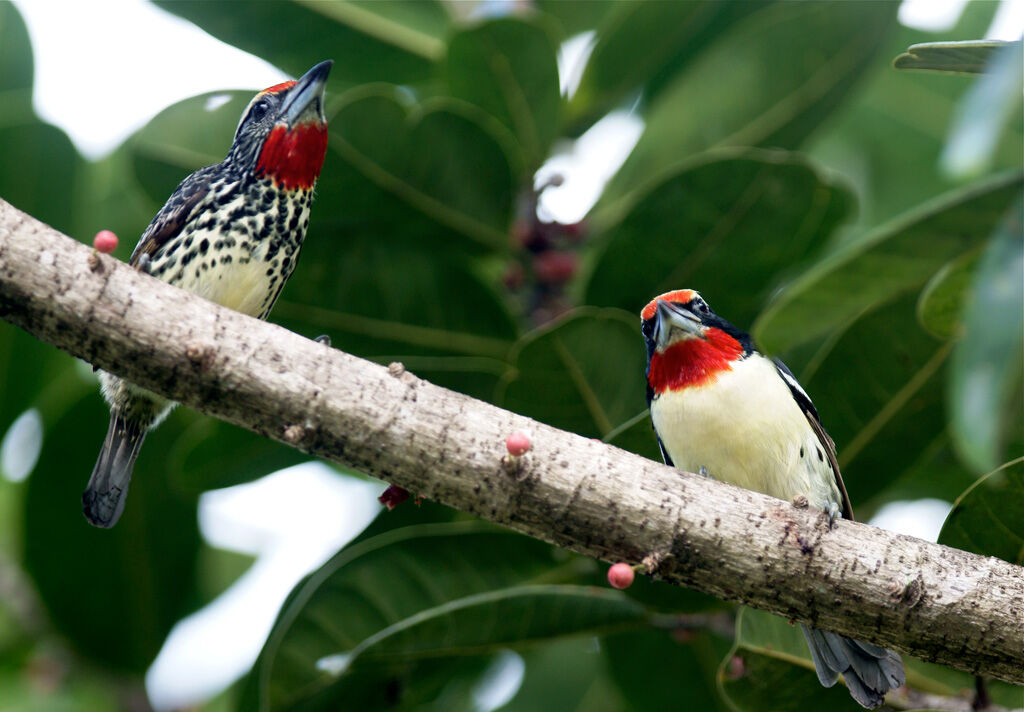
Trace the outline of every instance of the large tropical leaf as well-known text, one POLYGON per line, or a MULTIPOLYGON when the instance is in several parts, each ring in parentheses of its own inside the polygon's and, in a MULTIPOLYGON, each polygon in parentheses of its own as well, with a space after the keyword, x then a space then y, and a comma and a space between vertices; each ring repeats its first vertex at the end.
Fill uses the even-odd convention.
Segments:
POLYGON ((513 353, 514 370, 508 373, 499 389, 496 399, 503 407, 567 430, 591 437, 603 437, 634 415, 643 404, 645 376, 644 351, 638 319, 617 309, 578 308, 553 325, 527 335, 517 344, 513 353))
POLYGON ((522 166, 509 163, 511 135, 498 121, 472 106, 449 99, 438 99, 421 106, 409 101, 406 93, 396 87, 373 85, 352 90, 331 106, 329 152, 319 190, 333 198, 329 211, 320 217, 343 224, 364 221, 383 226, 390 232, 401 230, 436 244, 463 244, 467 248, 507 249, 513 194, 522 166))
POLYGON ((368 681, 379 686, 382 675, 421 660, 493 652, 502 647, 633 624, 644 618, 644 607, 608 589, 542 584, 559 578, 550 546, 478 522, 412 526, 356 541, 300 584, 285 604, 257 664, 250 685, 250 704, 258 703, 261 710, 304 709, 307 702, 321 705, 361 696, 368 681))
POLYGON ((652 101, 691 62, 741 18, 759 9, 765 2, 727 0, 723 2, 701 0, 691 2, 557 3, 561 5, 606 6, 605 14, 597 25, 594 46, 583 70, 577 90, 568 103, 566 112, 570 132, 577 133, 642 89, 646 101, 652 101))
POLYGON ((0 156, 0 198, 65 232, 73 232, 75 225, 73 212, 75 180, 83 162, 64 132, 39 120, 32 107, 33 63, 28 34, 21 16, 12 4, 6 3, 0 6, 0 156))
POLYGON ((965 328, 962 341, 955 348, 950 382, 952 413, 952 432, 956 446, 966 462, 980 472, 995 466, 1000 460, 1005 442, 1011 433, 1019 432, 1022 424, 1020 391, 1024 376, 1024 233, 1024 192, 1012 205, 980 260, 971 295, 964 311, 965 328))
POLYGON ((748 15, 722 35, 718 42, 676 77, 649 108, 645 116, 646 128, 635 148, 607 189, 595 209, 597 216, 628 196, 643 182, 661 174, 691 154, 714 147, 759 145, 789 148, 798 146, 842 101, 882 46, 890 28, 894 26, 896 6, 888 3, 818 2, 814 3, 773 3, 748 15))
POLYGON ((336 60, 329 79, 333 86, 349 86, 373 81, 412 82, 430 79, 434 61, 442 56, 444 47, 442 39, 448 31, 450 19, 442 3, 431 0, 390 0, 382 3, 363 0, 336 0, 332 2, 311 2, 300 0, 270 0, 243 5, 223 0, 156 0, 160 7, 195 23, 217 38, 261 57, 297 76, 324 59, 336 60))
POLYGON ((964 96, 958 106, 949 138, 942 157, 942 166, 945 172, 956 177, 974 177, 987 172, 995 161, 1000 137, 1016 112, 1019 122, 1021 103, 1019 99, 1024 90, 1024 41, 1018 41, 1001 47, 995 52, 985 73, 964 96))
POLYGON ((728 641, 715 638, 706 631, 650 629, 604 637, 602 644, 606 652, 610 674, 626 701, 625 709, 639 712, 676 709, 684 699, 688 708, 709 711, 727 709, 717 693, 715 680, 718 664, 729 645, 728 641), (659 684, 653 681, 671 681, 671 684, 659 684))
MULTIPOLYGON (((27 484, 24 524, 25 562, 51 619, 78 652, 117 670, 141 674, 154 658, 171 628, 198 600, 195 579, 199 536, 196 526, 196 500, 179 498, 170 488, 166 474, 150 464, 135 473, 124 514, 115 528, 107 531, 90 526, 81 514, 81 494, 100 448, 109 416, 97 393, 89 391, 48 423, 41 457, 27 484)), ((173 417, 148 436, 139 463, 159 461, 180 430, 179 418, 173 417)))
POLYGON ((1024 565, 1024 458, 1018 458, 981 478, 958 498, 944 523, 938 539, 939 543, 973 552, 985 556, 994 556, 1018 565, 1024 565))
POLYGON ((555 641, 523 651, 524 674, 521 686, 509 703, 499 708, 497 712, 534 712, 547 709, 562 710, 566 712, 621 712, 625 703, 608 679, 606 654, 593 637, 574 637, 555 641))
POLYGON ((719 689, 733 709, 743 712, 758 712, 769 709, 779 712, 797 712, 810 709, 826 709, 847 712, 855 712, 863 709, 850 696, 846 688, 841 684, 828 688, 822 687, 817 679, 805 640, 799 628, 774 615, 749 608, 743 608, 737 620, 737 633, 734 647, 723 661, 718 673, 719 689))
POLYGON ((702 155, 669 175, 651 183, 642 197, 603 236, 596 262, 585 287, 585 304, 619 307, 635 314, 654 296, 673 289, 696 288, 720 314, 746 329, 780 276, 821 249, 838 224, 851 216, 853 201, 851 193, 797 154, 742 148, 702 155))
MULTIPOLYGON (((855 186, 860 205, 859 222, 865 226, 875 226, 959 185, 948 173, 937 169, 947 144, 955 114, 974 85, 972 77, 922 72, 905 72, 892 70, 891 58, 911 44, 940 39, 976 38, 983 36, 991 25, 999 2, 972 2, 967 5, 956 26, 939 34, 900 26, 865 71, 863 89, 830 119, 827 130, 817 131, 804 147, 814 157, 842 175, 855 186)), ((1024 114, 1019 107, 1001 133, 989 171, 1019 168, 1023 147, 1024 114)), ((986 104, 981 110, 990 115, 997 115, 994 105, 986 104)))
POLYGON ((1024 174, 1015 172, 995 177, 939 198, 903 217, 864 235, 809 269, 788 284, 760 316, 754 327, 754 336, 768 352, 782 352, 829 332, 867 310, 884 303, 907 291, 919 289, 948 261, 979 246, 986 240, 1024 183, 1024 174))
MULTIPOLYGON (((836 442, 841 470, 854 507, 888 487, 905 473, 911 473, 932 444, 944 436, 946 430, 944 369, 952 344, 934 338, 921 329, 916 320, 916 295, 910 294, 861 315, 821 342, 809 358, 789 361, 797 376, 816 404, 824 426, 836 442)), ((940 484, 930 477, 933 496, 953 496, 970 482, 970 475, 958 467, 940 484)))
POLYGON ((526 163, 533 170, 540 166, 558 132, 560 104, 559 82, 552 28, 539 17, 530 19, 507 18, 490 21, 461 31, 450 39, 444 69, 450 94, 479 106, 496 118, 516 137, 526 163))

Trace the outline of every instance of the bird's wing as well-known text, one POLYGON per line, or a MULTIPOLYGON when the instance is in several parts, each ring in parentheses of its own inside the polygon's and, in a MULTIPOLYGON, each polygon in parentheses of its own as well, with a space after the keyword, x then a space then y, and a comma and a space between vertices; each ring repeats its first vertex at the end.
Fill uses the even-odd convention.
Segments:
POLYGON ((136 246, 129 260, 129 264, 136 266, 143 255, 152 255, 172 238, 179 234, 192 215, 195 209, 207 194, 210 187, 210 173, 204 168, 186 178, 153 219, 136 246))
POLYGON ((794 398, 800 407, 825 451, 839 491, 842 498, 842 515, 844 519, 854 520, 852 506, 839 469, 835 445, 833 441, 823 428, 816 409, 811 400, 787 366, 780 359, 773 359, 781 377, 790 389, 794 398))

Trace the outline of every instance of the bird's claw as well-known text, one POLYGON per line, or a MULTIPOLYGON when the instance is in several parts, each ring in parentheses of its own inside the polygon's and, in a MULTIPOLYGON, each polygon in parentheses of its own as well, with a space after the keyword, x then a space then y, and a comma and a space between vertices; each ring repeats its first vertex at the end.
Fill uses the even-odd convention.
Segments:
POLYGON ((829 527, 830 529, 834 528, 836 518, 839 516, 840 508, 839 504, 833 501, 828 504, 826 511, 829 517, 829 527))
POLYGON ((141 272, 148 274, 150 273, 151 260, 149 254, 143 253, 140 257, 137 265, 137 269, 141 272))
POLYGON ((710 474, 705 466, 701 466, 698 471, 698 474, 704 477, 714 480, 714 476, 710 474))
POLYGON ((330 336, 326 334, 322 334, 314 339, 315 342, 322 344, 329 347, 331 346, 331 340, 330 336))

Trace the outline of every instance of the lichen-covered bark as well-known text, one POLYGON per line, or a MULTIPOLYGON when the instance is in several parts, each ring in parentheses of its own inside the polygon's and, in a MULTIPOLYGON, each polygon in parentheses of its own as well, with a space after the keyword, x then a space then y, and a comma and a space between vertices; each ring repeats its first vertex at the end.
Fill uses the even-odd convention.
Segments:
POLYGON ((675 470, 593 440, 564 432, 420 380, 397 365, 386 368, 330 348, 270 324, 227 310, 139 273, 60 234, 0 201, 0 316, 72 354, 194 408, 291 445, 307 453, 362 470, 421 495, 581 553, 609 561, 648 562, 663 579, 948 665, 1018 683, 1024 682, 1024 568, 843 520, 830 531, 822 513, 675 470), (530 432, 533 446, 514 473, 502 465, 506 437, 515 429, 530 432))

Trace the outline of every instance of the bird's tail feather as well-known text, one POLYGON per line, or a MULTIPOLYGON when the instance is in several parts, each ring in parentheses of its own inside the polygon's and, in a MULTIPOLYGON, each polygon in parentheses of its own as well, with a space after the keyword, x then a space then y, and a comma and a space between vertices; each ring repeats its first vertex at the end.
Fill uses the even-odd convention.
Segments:
POLYGON ((865 708, 874 709, 882 704, 886 692, 903 685, 905 681, 905 673, 901 659, 895 652, 869 643, 855 640, 830 632, 819 630, 801 625, 802 630, 807 641, 819 680, 826 687, 834 686, 839 674, 842 674, 852 697, 865 708))
POLYGON ((114 526, 122 513, 134 465, 147 431, 146 426, 112 411, 108 431, 99 456, 86 489, 82 497, 84 514, 88 521, 95 526, 106 528, 114 526))

